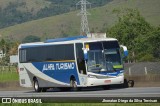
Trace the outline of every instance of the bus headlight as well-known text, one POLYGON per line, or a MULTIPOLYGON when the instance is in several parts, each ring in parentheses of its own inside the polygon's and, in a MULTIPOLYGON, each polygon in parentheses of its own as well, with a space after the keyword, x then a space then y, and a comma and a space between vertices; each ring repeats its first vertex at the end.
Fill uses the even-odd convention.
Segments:
POLYGON ((96 76, 94 75, 89 74, 88 77, 91 78, 96 78, 96 76))

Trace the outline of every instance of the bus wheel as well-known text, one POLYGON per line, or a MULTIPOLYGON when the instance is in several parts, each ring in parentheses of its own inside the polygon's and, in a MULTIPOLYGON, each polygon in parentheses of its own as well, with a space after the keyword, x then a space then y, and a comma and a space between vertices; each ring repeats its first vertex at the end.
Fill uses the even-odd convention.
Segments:
POLYGON ((131 87, 135 86, 134 85, 134 80, 129 80, 128 82, 128 86, 131 87))
POLYGON ((70 85, 73 91, 78 91, 77 84, 76 80, 75 79, 71 79, 70 81, 70 85))
POLYGON ((124 79, 123 88, 128 88, 129 86, 128 87, 128 83, 127 79, 124 79))
POLYGON ((36 92, 40 92, 41 91, 41 87, 40 89, 38 81, 36 78, 34 81, 34 89, 36 92))

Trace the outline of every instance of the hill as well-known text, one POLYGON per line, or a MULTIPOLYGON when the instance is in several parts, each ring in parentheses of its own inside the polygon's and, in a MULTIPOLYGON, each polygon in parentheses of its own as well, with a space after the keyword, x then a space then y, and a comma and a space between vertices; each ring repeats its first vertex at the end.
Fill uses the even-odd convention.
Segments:
MULTIPOLYGON (((0 0, 0 28, 4 28, 10 26, 11 26, 22 23, 33 20, 40 19, 42 18, 56 15, 69 12, 74 11, 76 7, 76 3, 80 0, 0 0)), ((95 7, 104 5, 113 0, 89 0, 93 2, 92 7, 95 7)))
MULTIPOLYGON (((15 40, 21 40, 26 36, 30 35, 34 35, 39 36, 44 39, 47 38, 51 38, 62 37, 70 35, 70 36, 74 35, 78 35, 80 30, 80 17, 77 16, 78 11, 72 11, 74 12, 67 13, 60 15, 45 18, 28 22, 17 25, 2 29, 0 29, 0 36, 7 37, 8 37, 15 40)), ((114 24, 117 20, 117 15, 112 12, 115 10, 120 10, 124 8, 131 8, 138 9, 145 19, 154 26, 156 26, 160 25, 160 1, 158 0, 113 0, 113 1, 104 6, 96 8, 90 9, 89 12, 93 15, 88 16, 88 19, 91 32, 101 32, 105 26, 106 27, 109 28, 114 25, 114 24)))
POLYGON ((0 0, 0 28, 8 27, 9 26, 14 25, 28 21, 32 20, 34 19, 32 18, 37 19, 35 18, 37 13, 43 9, 50 6, 51 3, 49 1, 43 0, 0 0))
POLYGON ((19 5, 17 8, 17 9, 22 11, 22 10, 26 12, 26 11, 35 12, 36 12, 43 8, 47 6, 49 6, 50 2, 45 0, 1 0, 0 2, 0 6, 3 10, 5 8, 10 4, 22 4, 23 2, 23 5, 19 5))

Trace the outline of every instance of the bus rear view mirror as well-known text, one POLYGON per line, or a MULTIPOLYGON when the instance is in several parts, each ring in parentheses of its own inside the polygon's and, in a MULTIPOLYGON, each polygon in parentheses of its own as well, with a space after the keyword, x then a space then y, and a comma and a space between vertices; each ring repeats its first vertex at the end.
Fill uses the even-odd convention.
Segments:
POLYGON ((87 62, 88 59, 88 50, 84 48, 83 47, 84 58, 87 62))
POLYGON ((119 46, 123 49, 123 53, 121 54, 123 54, 123 58, 127 57, 128 55, 128 51, 126 46, 121 45, 119 46))

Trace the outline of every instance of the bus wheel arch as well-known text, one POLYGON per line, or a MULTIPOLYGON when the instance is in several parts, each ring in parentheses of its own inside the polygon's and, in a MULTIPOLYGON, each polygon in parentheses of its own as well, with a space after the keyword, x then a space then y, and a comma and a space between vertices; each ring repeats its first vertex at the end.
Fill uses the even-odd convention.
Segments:
POLYGON ((70 85, 73 91, 77 91, 78 90, 77 86, 77 82, 75 77, 73 76, 75 75, 71 75, 70 80, 70 85))
POLYGON ((70 80, 76 80, 74 75, 71 75, 70 78, 70 80))
POLYGON ((34 76, 33 79, 33 81, 38 79, 34 76))

